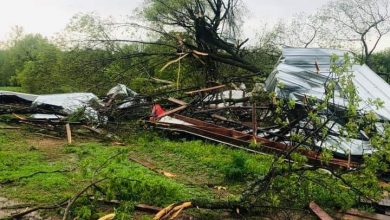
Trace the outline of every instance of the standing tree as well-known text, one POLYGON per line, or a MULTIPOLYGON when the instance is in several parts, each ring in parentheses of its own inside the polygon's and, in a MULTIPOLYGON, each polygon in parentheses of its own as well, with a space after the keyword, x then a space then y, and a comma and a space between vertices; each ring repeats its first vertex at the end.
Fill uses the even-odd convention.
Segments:
POLYGON ((362 57, 362 62, 369 64, 371 56, 376 49, 379 43, 384 36, 390 32, 390 23, 389 0, 332 0, 322 8, 318 15, 318 17, 326 23, 321 27, 327 29, 328 35, 333 35, 333 40, 350 43, 355 46, 357 42, 362 49, 361 59, 362 57))
POLYGON ((275 35, 273 38, 273 44, 278 46, 287 47, 302 47, 306 48, 312 46, 320 46, 320 39, 323 33, 321 33, 322 21, 314 15, 307 15, 304 13, 299 13, 290 20, 286 22, 281 21, 274 27, 273 32, 275 35))

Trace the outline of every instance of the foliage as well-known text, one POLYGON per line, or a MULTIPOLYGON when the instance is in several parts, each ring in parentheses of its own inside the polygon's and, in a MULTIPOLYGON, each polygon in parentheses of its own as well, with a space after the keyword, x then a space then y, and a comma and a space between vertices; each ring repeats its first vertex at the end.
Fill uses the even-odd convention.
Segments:
MULTIPOLYGON (((375 72, 379 73, 390 74, 390 49, 386 49, 386 50, 378 52, 373 54, 372 57, 371 61, 370 66, 375 72)), ((388 75, 386 79, 387 80, 389 80, 388 75)))
POLYGON ((6 91, 21 92, 25 92, 22 87, 20 87, 14 86, 16 87, 10 86, 3 86, 5 87, 0 87, 0 90, 6 91))

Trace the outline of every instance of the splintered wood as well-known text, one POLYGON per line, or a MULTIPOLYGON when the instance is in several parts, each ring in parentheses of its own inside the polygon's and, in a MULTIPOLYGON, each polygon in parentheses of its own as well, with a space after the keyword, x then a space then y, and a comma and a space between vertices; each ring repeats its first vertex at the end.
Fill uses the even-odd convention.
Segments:
POLYGON ((72 135, 70 125, 68 122, 65 126, 66 129, 67 139, 68 144, 72 144, 72 135))

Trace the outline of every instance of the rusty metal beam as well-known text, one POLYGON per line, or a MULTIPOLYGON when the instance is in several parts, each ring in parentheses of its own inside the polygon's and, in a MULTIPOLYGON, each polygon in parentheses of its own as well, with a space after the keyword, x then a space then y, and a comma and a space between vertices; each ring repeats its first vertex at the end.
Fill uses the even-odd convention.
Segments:
MULTIPOLYGON (((250 149, 250 151, 260 152, 272 154, 282 154, 290 150, 294 147, 282 143, 271 141, 265 138, 256 137, 256 142, 260 144, 258 147, 250 146, 253 140, 252 135, 246 134, 246 133, 223 127, 212 124, 196 119, 176 114, 173 117, 188 123, 192 124, 192 126, 164 123, 157 123, 157 126, 161 125, 165 128, 188 133, 213 140, 233 146, 241 148, 250 149)), ((322 162, 318 152, 305 149, 297 149, 296 151, 307 157, 310 164, 332 167, 343 168, 357 167, 359 165, 355 163, 349 164, 347 160, 334 158, 325 164, 322 162)))

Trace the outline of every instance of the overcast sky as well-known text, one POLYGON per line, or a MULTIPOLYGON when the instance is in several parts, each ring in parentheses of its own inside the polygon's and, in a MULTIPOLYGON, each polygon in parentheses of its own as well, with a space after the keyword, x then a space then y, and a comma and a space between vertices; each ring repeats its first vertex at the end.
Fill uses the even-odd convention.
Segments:
MULTIPOLYGON (((5 40, 12 27, 16 25, 22 26, 26 32, 40 33, 51 38, 56 32, 61 32, 72 16, 79 12, 96 12, 101 16, 110 16, 119 17, 131 14, 133 10, 140 6, 144 0, 2 0, 0 8, 0 41, 5 40)), ((263 23, 273 23, 279 19, 287 19, 297 13, 302 12, 313 12, 329 0, 244 0, 249 11, 244 28, 244 33, 250 37, 254 37, 254 30, 261 28, 263 23)))

